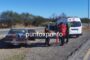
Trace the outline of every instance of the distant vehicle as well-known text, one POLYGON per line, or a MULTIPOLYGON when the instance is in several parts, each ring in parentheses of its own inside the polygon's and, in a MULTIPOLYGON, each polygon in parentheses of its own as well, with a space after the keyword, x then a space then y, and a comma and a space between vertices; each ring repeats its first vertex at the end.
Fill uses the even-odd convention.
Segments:
POLYGON ((46 28, 50 31, 49 32, 53 34, 48 37, 51 38, 56 38, 57 26, 56 24, 49 24, 45 26, 47 27, 46 28))
POLYGON ((35 37, 34 34, 36 33, 35 29, 27 29, 28 34, 29 34, 27 39, 33 41, 35 41, 35 37), (31 35, 32 35, 32 36, 31 37, 31 35))
POLYGON ((57 20, 57 24, 61 23, 59 22, 64 22, 66 25, 68 23, 70 25, 69 28, 69 35, 71 36, 75 36, 80 37, 78 36, 82 35, 82 24, 80 18, 63 18, 59 20, 57 20))

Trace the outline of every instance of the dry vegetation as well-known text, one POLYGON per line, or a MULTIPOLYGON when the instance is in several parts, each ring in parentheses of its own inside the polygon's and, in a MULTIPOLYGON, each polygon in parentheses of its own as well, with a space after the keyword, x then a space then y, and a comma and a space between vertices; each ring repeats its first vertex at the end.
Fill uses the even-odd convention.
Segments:
POLYGON ((0 49, 0 60, 23 60, 27 51, 28 50, 24 48, 20 48, 18 49, 0 49))
POLYGON ((83 27, 83 31, 90 31, 90 26, 85 26, 87 27, 83 27))

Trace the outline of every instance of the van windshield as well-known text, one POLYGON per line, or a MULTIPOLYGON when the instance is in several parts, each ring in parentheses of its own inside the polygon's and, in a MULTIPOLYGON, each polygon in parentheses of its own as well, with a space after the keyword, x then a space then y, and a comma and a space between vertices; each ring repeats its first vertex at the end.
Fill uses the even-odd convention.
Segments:
POLYGON ((77 27, 81 26, 81 22, 70 22, 71 27, 77 27))

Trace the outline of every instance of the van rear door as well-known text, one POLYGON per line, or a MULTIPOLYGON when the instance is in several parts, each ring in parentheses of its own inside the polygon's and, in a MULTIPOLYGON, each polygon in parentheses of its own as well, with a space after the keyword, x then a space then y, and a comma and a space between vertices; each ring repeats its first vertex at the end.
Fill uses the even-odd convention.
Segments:
POLYGON ((81 34, 82 33, 82 29, 81 22, 77 21, 73 21, 75 22, 70 22, 70 25, 69 34, 81 34))

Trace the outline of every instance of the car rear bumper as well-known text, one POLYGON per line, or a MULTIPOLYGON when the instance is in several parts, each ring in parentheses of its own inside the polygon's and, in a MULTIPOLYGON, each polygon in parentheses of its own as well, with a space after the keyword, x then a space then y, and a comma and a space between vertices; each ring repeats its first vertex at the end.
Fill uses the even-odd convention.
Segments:
POLYGON ((9 42, 14 45, 18 45, 22 43, 25 44, 28 42, 26 40, 22 41, 18 41, 14 40, 16 41, 12 40, 14 41, 9 42))
POLYGON ((27 43, 27 39, 14 39, 8 38, 11 40, 4 41, 13 45, 18 45, 22 43, 27 43))

